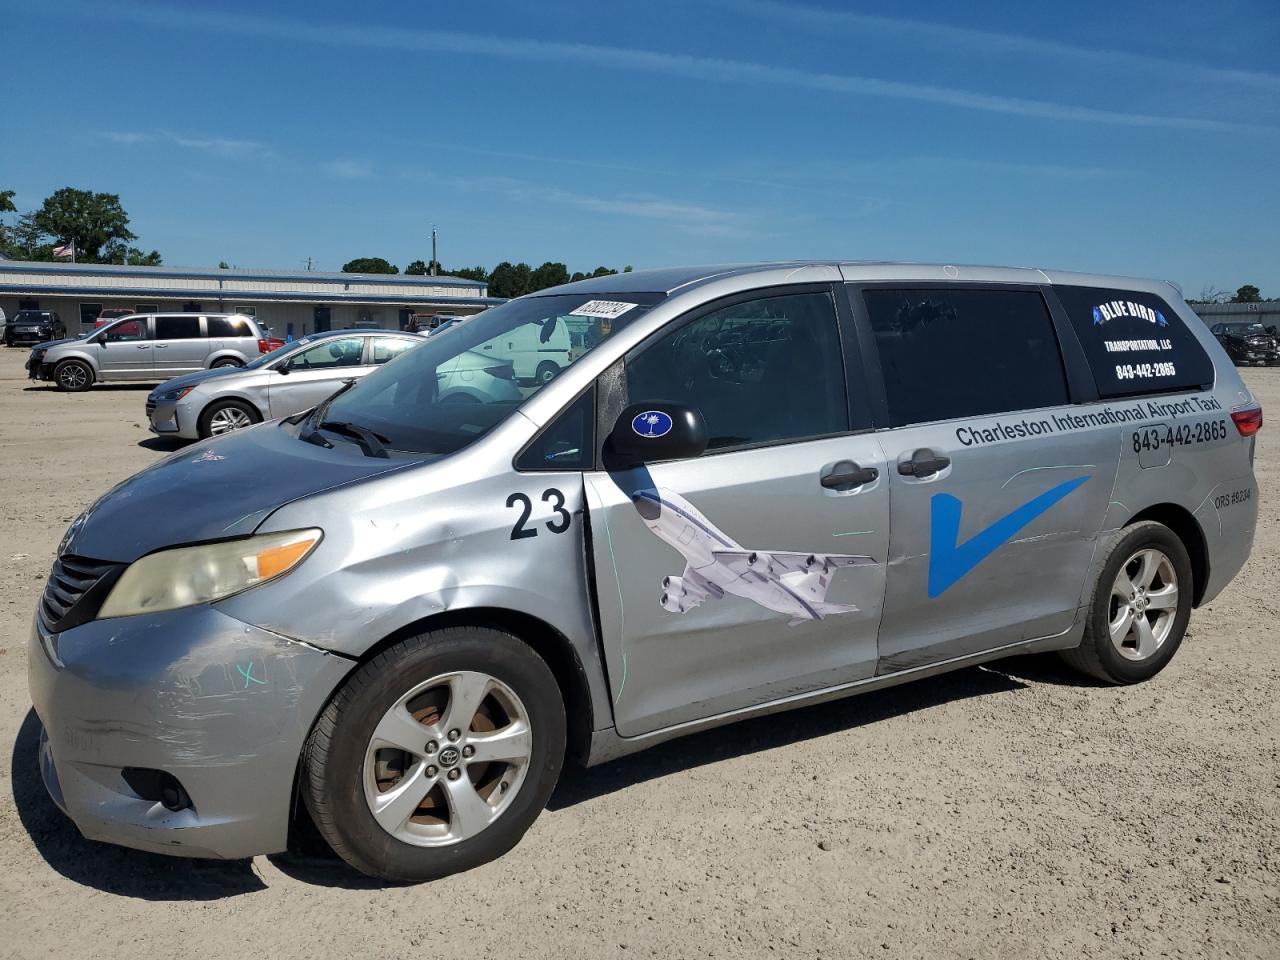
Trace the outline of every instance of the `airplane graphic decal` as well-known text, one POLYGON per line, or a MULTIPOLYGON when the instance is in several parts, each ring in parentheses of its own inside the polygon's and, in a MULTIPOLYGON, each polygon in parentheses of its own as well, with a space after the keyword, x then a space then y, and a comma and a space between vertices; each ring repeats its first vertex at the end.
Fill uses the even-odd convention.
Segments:
POLYGON ((792 625, 859 610, 855 605, 828 603, 825 599, 834 571, 844 567, 877 562, 870 556, 746 550, 716 527, 686 499, 665 488, 640 490, 631 497, 634 505, 651 532, 677 550, 687 561, 682 575, 662 577, 660 604, 670 613, 686 613, 710 599, 722 599, 726 592, 746 599, 770 610, 788 615, 792 625))

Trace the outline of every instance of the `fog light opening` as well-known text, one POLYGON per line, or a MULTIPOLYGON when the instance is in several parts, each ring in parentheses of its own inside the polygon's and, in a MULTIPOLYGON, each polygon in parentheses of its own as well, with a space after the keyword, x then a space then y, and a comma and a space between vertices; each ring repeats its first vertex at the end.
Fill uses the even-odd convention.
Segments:
POLYGON ((172 813, 193 807, 191 797, 175 776, 165 771, 143 768, 123 768, 122 777, 131 790, 142 799, 159 803, 172 813))

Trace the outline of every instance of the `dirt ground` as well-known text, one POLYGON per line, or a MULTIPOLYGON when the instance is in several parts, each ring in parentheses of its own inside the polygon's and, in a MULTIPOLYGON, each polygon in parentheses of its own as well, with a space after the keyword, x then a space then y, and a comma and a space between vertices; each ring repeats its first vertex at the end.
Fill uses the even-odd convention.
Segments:
MULTIPOLYGON (((278 856, 225 864, 171 859, 87 842, 47 799, 39 782, 26 679, 28 625, 63 528, 98 494, 162 454, 144 427, 145 387, 117 386, 69 396, 23 380, 24 350, 0 351, 0 742, 9 754, 0 788, 0 957, 361 957, 924 957, 1280 957, 1279 593, 1280 467, 1276 425, 1263 430, 1258 457, 1262 512, 1252 562, 1221 597, 1195 613, 1187 640, 1169 668, 1149 684, 1121 690, 1081 681, 1048 658, 1021 658, 696 736, 590 771, 568 769, 549 809, 513 853, 481 869, 430 885, 384 888, 327 856, 278 856)), ((1280 370, 1256 369, 1245 376, 1269 410, 1280 412, 1280 370)))

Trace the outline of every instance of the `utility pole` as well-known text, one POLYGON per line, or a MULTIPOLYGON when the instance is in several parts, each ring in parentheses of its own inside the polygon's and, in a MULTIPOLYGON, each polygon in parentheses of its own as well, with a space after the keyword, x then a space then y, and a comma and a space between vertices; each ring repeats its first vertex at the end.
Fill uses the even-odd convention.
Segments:
POLYGON ((432 224, 432 253, 430 269, 430 276, 437 276, 437 234, 435 224, 432 224))
POLYGON ((306 269, 309 273, 312 271, 313 261, 312 257, 308 256, 306 259, 306 269))

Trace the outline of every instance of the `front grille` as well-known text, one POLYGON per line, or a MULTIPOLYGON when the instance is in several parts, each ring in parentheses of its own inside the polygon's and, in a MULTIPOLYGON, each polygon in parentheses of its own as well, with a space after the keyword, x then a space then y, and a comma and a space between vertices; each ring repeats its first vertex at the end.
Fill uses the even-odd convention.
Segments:
POLYGON ((100 594, 104 591, 93 589, 101 584, 107 588, 125 565, 65 555, 54 562, 41 602, 41 615, 47 627, 56 631, 66 629, 92 619, 104 598, 100 594), (95 595, 91 610, 81 603, 92 590, 95 595))

